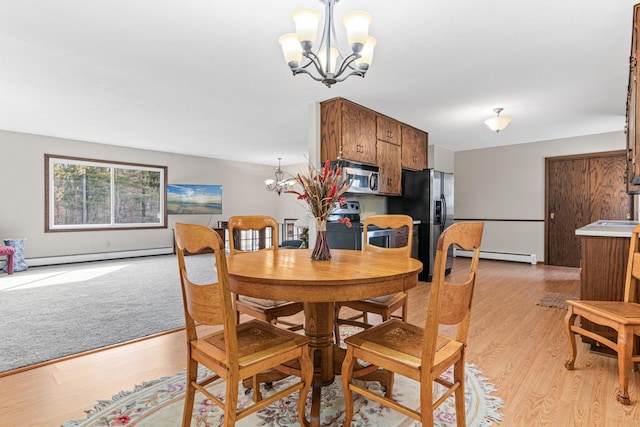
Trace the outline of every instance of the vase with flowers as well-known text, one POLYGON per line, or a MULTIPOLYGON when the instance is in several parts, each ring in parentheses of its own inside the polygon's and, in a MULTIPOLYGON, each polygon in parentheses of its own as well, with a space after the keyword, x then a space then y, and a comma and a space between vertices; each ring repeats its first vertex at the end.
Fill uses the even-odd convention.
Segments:
MULTIPOLYGON (((351 181, 342 176, 342 168, 338 165, 333 165, 327 160, 322 168, 318 170, 309 163, 307 174, 298 173, 294 180, 303 188, 299 191, 289 189, 285 192, 296 194, 299 200, 304 201, 311 216, 315 219, 317 231, 315 246, 311 256, 312 260, 329 260, 331 257, 326 228, 327 219, 337 204, 344 205, 347 199, 343 195, 350 187, 351 181)), ((339 220, 349 227, 351 226, 349 219, 339 220)))

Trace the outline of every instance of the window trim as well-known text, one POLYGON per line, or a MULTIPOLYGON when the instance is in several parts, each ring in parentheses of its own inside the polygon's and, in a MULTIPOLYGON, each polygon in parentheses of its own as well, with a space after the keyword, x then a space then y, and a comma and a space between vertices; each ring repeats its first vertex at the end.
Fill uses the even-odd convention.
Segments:
POLYGON ((102 160, 78 157, 48 154, 45 154, 45 172, 44 177, 45 195, 44 199, 45 207, 44 217, 45 229, 45 233, 60 232, 105 231, 143 229, 168 229, 168 217, 166 203, 166 196, 168 180, 168 166, 163 166, 126 162, 102 160), (161 175, 160 196, 161 219, 159 223, 144 225, 146 224, 138 223, 129 225, 123 224, 116 224, 109 226, 102 224, 98 226, 88 225, 69 225, 57 226, 53 225, 54 218, 51 216, 54 211, 52 204, 55 200, 49 195, 53 193, 54 179, 52 179, 53 169, 52 165, 57 160, 70 160, 101 167, 133 169, 137 167, 141 169, 158 171, 161 175))

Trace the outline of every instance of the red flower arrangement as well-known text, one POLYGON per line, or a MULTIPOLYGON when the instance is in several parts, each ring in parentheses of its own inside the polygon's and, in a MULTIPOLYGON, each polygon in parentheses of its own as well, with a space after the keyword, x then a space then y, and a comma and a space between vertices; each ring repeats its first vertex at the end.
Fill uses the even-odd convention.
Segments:
MULTIPOLYGON (((347 199, 342 195, 351 187, 351 180, 342 177, 342 168, 337 165, 333 167, 327 159, 322 169, 318 170, 309 163, 307 175, 297 174, 295 181, 302 187, 302 191, 289 190, 285 192, 296 194, 298 199, 306 202, 309 212, 315 219, 318 231, 315 248, 312 254, 312 259, 317 260, 331 259, 326 233, 326 221, 337 204, 344 205, 347 199)), ((347 218, 340 221, 351 227, 351 221, 347 218)))

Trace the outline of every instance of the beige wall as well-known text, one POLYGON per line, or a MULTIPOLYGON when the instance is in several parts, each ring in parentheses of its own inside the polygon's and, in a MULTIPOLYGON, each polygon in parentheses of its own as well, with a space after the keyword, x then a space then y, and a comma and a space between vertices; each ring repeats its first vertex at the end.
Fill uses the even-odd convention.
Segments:
POLYGON ((172 225, 174 221, 192 222, 216 226, 217 222, 239 214, 264 214, 274 216, 280 222, 285 218, 294 218, 305 213, 296 202, 294 196, 264 191, 264 180, 273 175, 275 167, 261 165, 127 148, 115 146, 10 132, 0 131, 0 181, 3 185, 0 213, 0 239, 11 238, 26 238, 25 255, 27 259, 35 258, 172 247, 172 225), (120 161, 164 166, 168 166, 168 182, 190 184, 219 184, 223 186, 223 215, 169 215, 167 229, 147 230, 97 231, 44 233, 44 153, 113 161, 120 161))
MULTIPOLYGON (((293 195, 285 194, 279 195, 264 190, 264 179, 272 176, 276 165, 268 166, 141 150, 48 137, 0 131, 2 154, 0 158, 0 182, 4 183, 0 213, 0 238, 26 238, 26 258, 34 258, 159 248, 166 248, 172 245, 171 225, 175 220, 213 225, 236 214, 265 214, 274 216, 280 223, 286 218, 297 218, 307 213, 293 195), (170 216, 168 229, 91 232, 44 233, 44 153, 168 166, 168 183, 219 184, 223 185, 223 215, 170 216)), ((486 219, 483 250, 512 253, 536 254, 538 261, 542 261, 544 254, 544 179, 545 157, 625 149, 625 136, 623 132, 610 133, 501 147, 455 152, 452 168, 452 153, 440 147, 430 146, 429 156, 435 163, 429 166, 439 169, 453 169, 455 175, 456 219, 486 219), (499 221, 507 219, 520 221, 499 221)), ((363 197, 363 217, 384 211, 384 197, 363 197)), ((295 165, 282 168, 292 174, 305 169, 305 165, 295 165)))
POLYGON ((483 250, 508 253, 535 254, 539 262, 544 260, 544 237, 545 158, 559 156, 626 149, 625 136, 623 131, 594 135, 475 150, 461 151, 455 153, 455 193, 456 201, 455 219, 473 219, 496 220, 486 222, 483 240, 483 250), (498 220, 521 220, 520 222, 500 221, 498 220))

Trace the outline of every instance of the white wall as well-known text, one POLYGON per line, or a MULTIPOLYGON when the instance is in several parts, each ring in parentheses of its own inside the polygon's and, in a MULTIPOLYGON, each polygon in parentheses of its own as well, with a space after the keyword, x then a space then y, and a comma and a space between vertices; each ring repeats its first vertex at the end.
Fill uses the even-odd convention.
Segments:
POLYGON ((535 254, 539 262, 544 260, 544 237, 545 158, 559 156, 620 150, 626 147, 625 136, 623 132, 608 133, 507 146, 455 152, 455 188, 456 206, 455 216, 456 220, 473 219, 485 220, 485 230, 483 238, 483 250, 489 251, 524 254, 535 254))
POLYGON ((285 218, 295 218, 303 212, 296 204, 294 195, 284 194, 278 197, 276 193, 265 191, 264 180, 273 175, 275 167, 200 157, 188 156, 34 135, 0 131, 0 180, 3 190, 0 205, 0 239, 11 238, 26 238, 25 255, 26 259, 35 258, 172 247, 172 225, 175 220, 216 226, 219 220, 227 220, 231 215, 250 214, 264 214, 273 216, 280 222, 285 218), (222 184, 223 215, 169 215, 168 229, 65 232, 45 233, 44 200, 44 153, 111 161, 119 161, 164 166, 168 166, 168 183, 201 184, 222 184))

